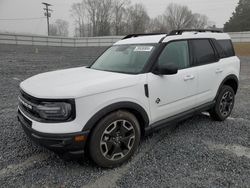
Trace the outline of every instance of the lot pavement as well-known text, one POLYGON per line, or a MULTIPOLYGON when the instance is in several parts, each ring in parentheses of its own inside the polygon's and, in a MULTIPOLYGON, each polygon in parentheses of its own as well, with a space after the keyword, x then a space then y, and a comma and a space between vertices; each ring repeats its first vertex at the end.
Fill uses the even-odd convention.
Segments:
POLYGON ((26 47, 22 46, 0 45, 0 52, 0 176, 0 187, 250 187, 250 57, 241 57, 242 64, 241 69, 240 87, 236 99, 236 103, 232 116, 224 122, 213 122, 207 114, 201 114, 187 120, 172 127, 164 129, 142 140, 139 150, 129 162, 118 168, 109 170, 99 168, 86 157, 79 161, 74 160, 68 161, 63 160, 53 153, 34 144, 27 138, 16 119, 16 114, 18 90, 18 86, 21 81, 37 73, 88 64, 104 49, 97 48, 71 49, 64 48, 26 47))

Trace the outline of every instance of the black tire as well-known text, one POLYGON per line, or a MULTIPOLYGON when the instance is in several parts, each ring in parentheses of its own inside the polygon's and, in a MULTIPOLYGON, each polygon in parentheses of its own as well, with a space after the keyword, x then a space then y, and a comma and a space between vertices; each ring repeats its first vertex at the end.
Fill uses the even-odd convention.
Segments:
POLYGON ((217 121, 224 121, 225 119, 231 115, 232 110, 234 106, 235 98, 235 93, 231 86, 226 85, 222 86, 222 87, 216 100, 215 106, 209 111, 211 118, 217 121))
POLYGON ((91 135, 89 145, 89 153, 92 160, 98 165, 105 168, 111 168, 116 167, 129 160, 134 153, 138 147, 140 140, 141 135, 139 123, 136 117, 132 114, 126 111, 119 110, 108 115, 102 119, 100 121, 94 129, 91 135))

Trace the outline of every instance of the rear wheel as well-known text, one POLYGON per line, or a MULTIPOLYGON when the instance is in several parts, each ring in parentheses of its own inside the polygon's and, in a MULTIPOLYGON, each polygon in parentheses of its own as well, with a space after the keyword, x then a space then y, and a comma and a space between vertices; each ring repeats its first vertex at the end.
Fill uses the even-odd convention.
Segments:
POLYGON ((226 118, 230 116, 233 108, 234 107, 235 95, 234 91, 230 86, 224 85, 221 90, 216 100, 216 103, 214 107, 210 111, 210 116, 215 120, 220 121, 224 121, 226 118))
POLYGON ((103 167, 114 167, 120 165, 125 162, 133 155, 137 148, 139 144, 140 140, 140 129, 138 121, 134 115, 126 111, 118 111, 113 113, 112 113, 105 117, 101 120, 93 131, 90 139, 89 146, 90 155, 94 162, 103 167))

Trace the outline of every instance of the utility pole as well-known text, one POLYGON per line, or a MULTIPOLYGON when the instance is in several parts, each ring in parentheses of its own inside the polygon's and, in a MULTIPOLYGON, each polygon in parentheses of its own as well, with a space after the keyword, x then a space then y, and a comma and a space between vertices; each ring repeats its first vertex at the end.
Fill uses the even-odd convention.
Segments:
POLYGON ((52 6, 53 5, 44 2, 41 4, 44 4, 46 8, 44 8, 45 12, 44 14, 47 18, 47 22, 48 36, 50 35, 49 23, 49 19, 51 16, 51 14, 52 10, 48 8, 50 7, 48 6, 52 6))

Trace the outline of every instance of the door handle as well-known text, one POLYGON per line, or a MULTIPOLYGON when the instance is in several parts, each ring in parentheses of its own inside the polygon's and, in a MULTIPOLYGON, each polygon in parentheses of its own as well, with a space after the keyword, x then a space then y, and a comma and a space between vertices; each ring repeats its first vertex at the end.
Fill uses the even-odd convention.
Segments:
POLYGON ((192 75, 188 75, 184 77, 184 81, 192 80, 196 77, 192 75))
POLYGON ((218 73, 222 73, 224 71, 222 69, 218 68, 218 70, 217 68, 215 72, 218 73))

